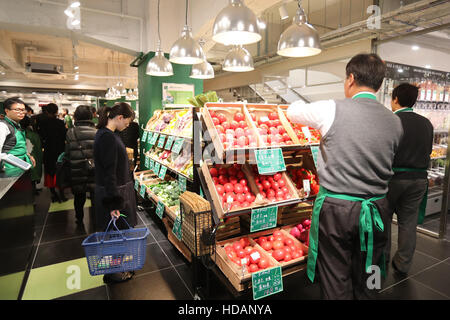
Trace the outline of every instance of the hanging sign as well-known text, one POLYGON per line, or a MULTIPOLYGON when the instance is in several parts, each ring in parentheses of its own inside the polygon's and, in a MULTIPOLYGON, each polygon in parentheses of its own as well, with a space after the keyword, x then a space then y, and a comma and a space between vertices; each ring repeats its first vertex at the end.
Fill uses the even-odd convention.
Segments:
POLYGON ((172 147, 173 143, 175 139, 175 137, 173 136, 168 136, 167 143, 166 141, 165 148, 166 150, 170 150, 172 147))
POLYGON ((252 281, 253 299, 256 300, 278 293, 283 291, 283 283, 281 266, 271 268, 263 271, 252 273, 252 281))
POLYGON ((159 201, 157 205, 156 211, 156 215, 161 219, 162 219, 164 212, 165 207, 163 202, 161 201, 159 201))
POLYGON ((182 241, 182 229, 181 218, 181 214, 178 214, 175 220, 172 231, 174 233, 178 240, 182 241))
POLYGON ((258 209, 253 209, 251 213, 251 221, 250 232, 254 232, 272 228, 276 227, 277 223, 278 206, 273 206, 269 207, 266 207, 258 209))
POLYGON ((317 167, 315 168, 318 168, 318 164, 317 160, 318 160, 319 147, 317 146, 310 146, 311 152, 315 166, 317 167))
POLYGON ((145 168, 148 169, 150 168, 150 156, 149 158, 146 154, 145 157, 145 168))
POLYGON ((174 152, 178 154, 180 153, 185 141, 184 138, 176 138, 176 140, 172 147, 172 152, 174 152))
POLYGON ((183 192, 187 191, 186 190, 186 183, 187 181, 185 177, 181 175, 180 174, 178 178, 179 186, 180 190, 183 192))
POLYGON ((138 179, 135 179, 135 183, 134 187, 136 191, 139 191, 139 188, 140 184, 138 179))
POLYGON ((141 184, 140 195, 141 197, 145 199, 146 190, 147 190, 146 186, 143 184, 142 186, 141 184))
POLYGON ((157 140, 159 136, 159 133, 155 132, 154 132, 152 137, 150 143, 152 146, 155 145, 157 140))
POLYGON ((167 170, 167 167, 163 166, 162 165, 158 174, 158 177, 162 180, 164 180, 167 170))
POLYGON ((159 148, 163 148, 164 146, 166 136, 165 135, 161 135, 158 142, 158 146, 159 148))
POLYGON ((157 162, 156 161, 154 167, 153 172, 157 175, 159 175, 159 171, 160 171, 161 164, 157 162))
POLYGON ((264 175, 268 175, 277 173, 282 171, 286 171, 286 168, 283 155, 281 148, 276 148, 274 149, 267 149, 255 150, 255 155, 259 174, 264 175))
POLYGON ((146 131, 144 131, 142 137, 141 141, 144 142, 148 139, 147 138, 148 132, 146 131))

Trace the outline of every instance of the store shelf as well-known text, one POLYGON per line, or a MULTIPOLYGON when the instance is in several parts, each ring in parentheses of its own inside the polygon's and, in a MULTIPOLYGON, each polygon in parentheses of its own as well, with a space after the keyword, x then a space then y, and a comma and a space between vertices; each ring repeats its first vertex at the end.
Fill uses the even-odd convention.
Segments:
POLYGON ((190 137, 181 136, 169 133, 165 133, 156 131, 153 131, 145 129, 144 131, 150 132, 153 133, 158 133, 159 135, 172 136, 176 138, 182 138, 187 140, 191 142, 189 143, 193 143, 193 139, 194 138, 190 137))
POLYGON ((431 160, 446 159, 446 156, 443 156, 439 157, 435 157, 429 159, 431 160))

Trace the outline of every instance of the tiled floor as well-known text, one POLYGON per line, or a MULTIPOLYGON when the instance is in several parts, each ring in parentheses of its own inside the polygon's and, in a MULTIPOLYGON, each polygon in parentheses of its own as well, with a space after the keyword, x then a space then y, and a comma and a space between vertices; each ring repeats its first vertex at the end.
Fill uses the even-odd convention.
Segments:
MULTIPOLYGON (((122 299, 175 300, 193 300, 196 293, 193 287, 192 278, 192 266, 167 239, 163 225, 157 216, 152 212, 138 212, 139 220, 138 227, 146 226, 151 233, 147 240, 147 253, 144 268, 138 271, 133 279, 125 283, 105 285, 100 277, 90 277, 81 243, 86 236, 93 232, 89 212, 89 208, 85 208, 84 227, 77 227, 73 209, 49 212, 49 196, 44 190, 39 197, 37 203, 37 220, 36 231, 38 244, 33 254, 33 263, 22 299, 104 300, 122 299), (81 280, 78 284, 72 276, 80 272, 81 280)), ((446 240, 440 241, 418 233, 416 250, 412 269, 407 277, 399 277, 389 267, 387 277, 383 283, 378 299, 450 299, 450 242, 446 240)), ((282 293, 268 297, 267 300, 300 300, 320 299, 320 289, 318 284, 311 284, 307 278, 305 272, 299 272, 284 278, 283 283, 284 288, 282 293)), ((220 279, 210 272, 210 292, 209 299, 252 299, 251 292, 234 297, 220 279)), ((396 249, 397 225, 392 226, 392 256, 396 249)), ((201 273, 205 278, 207 273, 201 273)))

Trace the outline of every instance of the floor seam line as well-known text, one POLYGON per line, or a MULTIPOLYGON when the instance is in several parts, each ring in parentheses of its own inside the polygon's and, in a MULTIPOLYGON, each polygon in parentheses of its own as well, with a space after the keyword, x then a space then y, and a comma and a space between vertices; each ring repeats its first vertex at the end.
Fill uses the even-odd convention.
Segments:
POLYGON ((427 288, 444 297, 448 299, 450 299, 450 297, 443 293, 427 285, 416 279, 411 279, 414 281, 427 288))

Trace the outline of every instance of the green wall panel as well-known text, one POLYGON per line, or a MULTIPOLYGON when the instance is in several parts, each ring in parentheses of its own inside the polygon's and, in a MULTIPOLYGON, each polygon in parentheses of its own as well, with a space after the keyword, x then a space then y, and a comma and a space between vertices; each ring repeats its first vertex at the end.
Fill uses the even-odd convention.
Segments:
MULTIPOLYGON (((145 56, 138 68, 139 109, 139 122, 141 129, 141 136, 142 134, 142 127, 144 127, 153 114, 155 110, 162 108, 162 84, 165 83, 190 84, 194 84, 195 95, 203 93, 203 80, 189 78, 192 66, 190 65, 186 65, 172 64, 174 73, 174 75, 169 77, 160 77, 150 76, 146 74, 146 67, 149 60, 154 56, 155 52, 151 52, 145 56)), ((142 156, 143 148, 147 150, 145 143, 141 143, 141 154, 142 156)), ((168 53, 165 57, 169 58, 168 53)), ((141 170, 143 168, 141 164, 141 170)))

